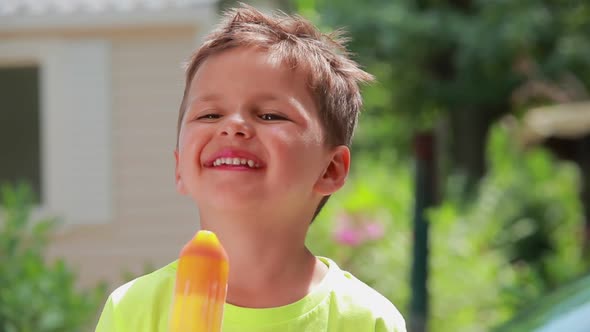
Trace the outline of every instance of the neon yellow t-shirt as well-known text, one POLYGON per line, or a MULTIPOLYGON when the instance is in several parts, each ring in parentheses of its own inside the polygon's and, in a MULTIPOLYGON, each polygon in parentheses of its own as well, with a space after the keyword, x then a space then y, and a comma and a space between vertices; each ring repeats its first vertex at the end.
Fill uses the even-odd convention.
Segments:
MULTIPOLYGON (((405 323, 400 313, 391 302, 371 288, 357 279, 349 273, 340 269, 334 262, 326 258, 319 257, 328 267, 328 272, 324 279, 310 294, 298 301, 284 306, 260 309, 240 307, 226 303, 224 309, 223 332, 303 332, 406 332, 405 323)), ((173 296, 177 262, 174 262, 154 272, 136 279, 120 287, 109 296, 97 326, 96 332, 167 332, 169 313, 173 296)))

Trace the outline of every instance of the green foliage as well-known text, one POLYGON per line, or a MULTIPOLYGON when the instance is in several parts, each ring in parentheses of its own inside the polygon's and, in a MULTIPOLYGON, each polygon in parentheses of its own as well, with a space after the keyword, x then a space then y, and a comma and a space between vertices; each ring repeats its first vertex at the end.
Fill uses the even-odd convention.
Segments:
POLYGON ((582 207, 579 198, 581 175, 578 168, 574 164, 556 161, 547 151, 537 148, 527 151, 523 155, 502 128, 498 127, 492 132, 489 149, 491 173, 484 180, 480 197, 480 204, 487 204, 487 209, 493 209, 494 219, 505 221, 501 232, 496 240, 497 245, 506 249, 510 262, 527 264, 534 268, 548 290, 583 271, 582 259, 583 221, 582 207))
POLYGON ((489 173, 481 182, 477 195, 466 202, 452 196, 429 214, 431 225, 431 245, 432 255, 430 289, 432 300, 431 326, 437 331, 485 331, 497 324, 506 320, 544 294, 582 274, 584 270, 582 251, 582 217, 578 191, 579 171, 571 164, 556 161, 545 151, 541 149, 522 151, 516 146, 504 128, 498 126, 492 129, 488 146, 489 173))
MULTIPOLYGON (((482 181, 476 195, 468 200, 462 199, 462 180, 453 177, 447 185, 446 200, 427 214, 431 224, 429 289, 430 301, 429 331, 438 332, 485 331, 505 321, 546 292, 580 275, 584 270, 581 248, 581 211, 578 195, 578 171, 572 165, 554 160, 543 150, 522 151, 515 147, 508 134, 502 127, 495 127, 490 136, 488 154, 490 171, 482 181)), ((333 196, 310 230, 309 245, 316 254, 332 257, 342 266, 392 300, 407 317, 411 250, 411 224, 414 183, 410 165, 398 161, 374 162, 367 160, 357 161, 355 171, 343 191, 333 196), (350 241, 350 237, 339 238, 339 229, 344 225, 362 234, 363 226, 376 221, 384 225, 383 237, 361 241, 350 241)))
MULTIPOLYGON (((365 89, 367 120, 378 130, 359 133, 358 150, 377 147, 386 148, 393 146, 403 151, 407 151, 409 137, 414 130, 432 127, 440 118, 465 109, 473 110, 473 118, 492 122, 496 116, 513 110, 512 94, 530 80, 560 81, 564 75, 577 78, 581 86, 590 87, 590 2, 583 0, 546 0, 493 1, 473 0, 458 1, 444 0, 367 0, 362 2, 353 0, 293 0, 300 12, 322 27, 344 27, 352 38, 349 47, 366 69, 377 76, 378 83, 365 89)), ((451 123, 460 126, 473 126, 473 120, 466 123, 451 123)))
POLYGON ((98 307, 104 299, 105 291, 104 285, 88 291, 83 291, 76 289, 74 272, 60 259, 51 264, 45 261, 43 254, 48 242, 50 234, 56 224, 55 220, 46 219, 32 222, 30 214, 33 200, 29 186, 20 185, 15 187, 3 186, 0 190, 0 286, 0 330, 6 332, 57 332, 80 331, 87 327, 96 314, 98 307))
POLYGON ((575 168, 563 163, 557 164, 542 149, 520 153, 511 145, 507 135, 497 128, 492 133, 490 145, 490 172, 482 182, 477 197, 467 204, 454 200, 447 201, 431 213, 433 254, 432 275, 430 286, 432 298, 432 324, 444 331, 484 331, 496 324, 505 320, 552 288, 577 276, 583 271, 580 234, 581 226, 580 206, 577 194, 577 174, 575 168))

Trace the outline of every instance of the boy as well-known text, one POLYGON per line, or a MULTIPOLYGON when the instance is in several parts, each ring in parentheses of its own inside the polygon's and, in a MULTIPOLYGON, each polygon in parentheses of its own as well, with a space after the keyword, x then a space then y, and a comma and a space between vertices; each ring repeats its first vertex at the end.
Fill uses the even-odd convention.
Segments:
MULTIPOLYGON (((362 103, 358 85, 373 78, 347 58, 341 42, 324 35, 304 19, 284 15, 267 16, 246 5, 225 15, 224 21, 206 40, 189 62, 185 90, 179 114, 175 178, 177 191, 198 203, 201 226, 216 233, 227 252, 231 264, 223 325, 223 332, 308 331, 366 332, 371 331, 405 332, 404 319, 389 301, 326 258, 316 257, 305 247, 304 242, 309 225, 329 196, 343 186, 349 170, 351 138, 362 103)), ((165 267, 122 286, 110 295, 96 330, 100 332, 167 331, 175 277, 176 261, 165 267)))

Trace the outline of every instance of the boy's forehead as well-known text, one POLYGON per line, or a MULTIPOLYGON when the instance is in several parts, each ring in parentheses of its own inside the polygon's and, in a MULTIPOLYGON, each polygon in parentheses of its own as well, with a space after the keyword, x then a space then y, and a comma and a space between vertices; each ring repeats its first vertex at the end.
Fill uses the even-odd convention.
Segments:
POLYGON ((294 55, 277 50, 264 48, 259 46, 237 46, 210 54, 203 61, 195 73, 196 74, 205 67, 219 67, 232 66, 236 67, 245 66, 261 68, 284 73, 290 75, 301 75, 305 77, 309 77, 313 75, 312 65, 303 59, 297 59, 294 55))
POLYGON ((198 93, 202 95, 212 95, 211 91, 221 91, 240 82, 245 82, 252 88, 267 86, 273 88, 286 87, 295 88, 298 84, 308 91, 308 74, 299 66, 290 68, 285 61, 275 54, 260 47, 249 47, 239 46, 210 55, 204 60, 195 73, 191 81, 191 94, 198 93), (280 84, 274 86, 271 82, 280 84))

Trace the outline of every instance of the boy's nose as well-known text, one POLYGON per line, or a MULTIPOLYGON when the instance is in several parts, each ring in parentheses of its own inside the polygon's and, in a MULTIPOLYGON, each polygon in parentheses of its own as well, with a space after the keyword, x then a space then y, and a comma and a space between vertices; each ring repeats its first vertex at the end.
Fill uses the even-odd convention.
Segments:
POLYGON ((220 135, 225 136, 239 136, 244 138, 248 138, 252 137, 252 130, 247 122, 242 118, 233 117, 235 118, 229 118, 225 121, 224 125, 221 130, 220 135))

